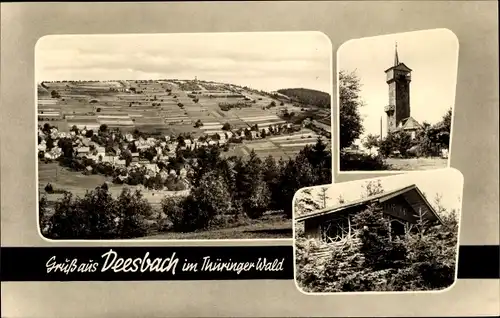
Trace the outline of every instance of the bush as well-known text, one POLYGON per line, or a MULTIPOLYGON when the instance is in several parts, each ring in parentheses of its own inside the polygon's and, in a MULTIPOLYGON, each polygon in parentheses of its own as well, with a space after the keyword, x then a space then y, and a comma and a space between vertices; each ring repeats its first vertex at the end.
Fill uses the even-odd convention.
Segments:
POLYGON ((195 123, 194 127, 196 128, 204 126, 203 125, 203 124, 199 118, 195 123))
POLYGON ((372 156, 367 154, 354 154, 341 151, 340 154, 340 171, 366 171, 389 170, 391 165, 386 164, 383 159, 380 155, 376 156, 372 156))
POLYGON ((142 196, 137 190, 133 195, 130 190, 125 188, 117 199, 113 198, 104 185, 87 192, 83 198, 75 197, 70 193, 66 193, 62 199, 56 202, 54 214, 50 218, 48 222, 50 230, 47 232, 46 236, 52 239, 103 239, 130 238, 144 236, 147 232, 146 219, 152 216, 152 209, 149 203, 142 196))
POLYGON ((54 189, 53 191, 53 186, 49 183, 48 182, 44 189, 47 193, 53 193, 54 189))

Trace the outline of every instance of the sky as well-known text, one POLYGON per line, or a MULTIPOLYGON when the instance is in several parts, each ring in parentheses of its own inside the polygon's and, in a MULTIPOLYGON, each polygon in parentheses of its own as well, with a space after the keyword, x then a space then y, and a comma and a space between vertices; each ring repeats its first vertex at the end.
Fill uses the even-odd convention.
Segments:
POLYGON ((320 32, 260 32, 258 33, 209 33, 187 34, 142 34, 114 35, 52 35, 41 38, 37 43, 35 51, 36 81, 67 80, 121 80, 156 79, 195 79, 228 83, 269 91, 285 88, 309 88, 331 93, 332 87, 332 45, 327 36, 320 32))
MULTIPOLYGON (((341 195, 346 203, 352 201, 362 198, 365 192, 364 186, 371 180, 374 181, 380 180, 383 188, 386 192, 415 184, 422 192, 426 194, 429 203, 435 207, 435 199, 436 195, 441 195, 441 205, 449 211, 455 209, 458 213, 461 209, 463 189, 463 179, 462 175, 457 169, 447 169, 440 169, 429 171, 410 172, 406 174, 345 182, 329 185, 328 186, 327 196, 330 198, 327 201, 327 206, 334 206, 338 205, 338 199, 341 195)), ((312 187, 311 196, 316 199, 320 191, 321 187, 312 187)), ((302 190, 298 195, 303 194, 302 190)))
POLYGON ((360 137, 363 138, 368 134, 380 135, 380 119, 383 115, 382 126, 383 137, 386 131, 386 116, 383 110, 388 103, 389 96, 385 70, 393 66, 396 41, 399 60, 412 70, 412 80, 410 84, 410 104, 411 116, 421 123, 426 121, 432 124, 440 121, 446 110, 454 105, 457 76, 459 43, 455 35, 447 29, 434 29, 351 40, 343 44, 337 52, 337 69, 349 72, 355 71, 361 82, 361 97, 365 104, 361 109, 361 113, 364 120, 365 133, 360 137))

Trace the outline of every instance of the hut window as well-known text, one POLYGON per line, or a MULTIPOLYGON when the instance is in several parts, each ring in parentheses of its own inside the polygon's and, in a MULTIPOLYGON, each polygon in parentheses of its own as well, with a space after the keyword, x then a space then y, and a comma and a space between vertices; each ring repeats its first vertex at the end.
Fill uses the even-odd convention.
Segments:
POLYGON ((404 235, 406 231, 406 228, 404 223, 398 220, 394 220, 396 219, 392 220, 390 225, 391 227, 391 233, 393 236, 397 236, 404 235))
POLYGON ((350 221, 347 216, 342 218, 335 219, 324 223, 321 227, 321 239, 326 242, 335 241, 341 241, 347 237, 351 234, 350 225, 350 221))

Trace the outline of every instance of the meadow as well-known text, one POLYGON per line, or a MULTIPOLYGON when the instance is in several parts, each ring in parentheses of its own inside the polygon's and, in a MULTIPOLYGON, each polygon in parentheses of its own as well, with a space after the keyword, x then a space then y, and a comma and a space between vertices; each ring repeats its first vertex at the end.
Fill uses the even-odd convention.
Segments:
POLYGON ((446 168, 448 165, 448 159, 439 158, 433 157, 435 158, 410 158, 406 159, 396 158, 386 158, 385 161, 387 164, 391 166, 391 170, 399 170, 403 171, 422 170, 435 169, 446 168))
MULTIPOLYGON (((228 123, 233 131, 250 128, 257 124, 259 132, 264 128, 288 123, 279 114, 284 110, 300 113, 301 109, 288 102, 284 103, 278 100, 252 90, 240 88, 228 84, 205 82, 164 80, 160 81, 51 82, 45 82, 40 89, 49 92, 56 91, 61 97, 51 99, 46 96, 39 96, 38 109, 40 124, 49 123, 56 126, 62 131, 69 131, 74 124, 77 128, 97 129, 102 124, 129 132, 136 129, 148 133, 175 134, 210 135, 223 132, 222 126, 228 123), (239 108, 222 111, 219 106, 220 102, 243 100, 244 97, 251 98, 256 102, 251 107, 239 108), (60 118, 46 118, 48 113, 59 114, 60 118), (229 94, 242 96, 241 98, 225 97, 229 94), (192 93, 199 99, 195 102, 191 97, 192 93), (273 101, 277 107, 267 108, 273 101), (203 125, 199 127, 194 126, 199 120, 203 125)), ((313 142, 294 140, 267 140, 262 140, 262 144, 244 141, 244 143, 236 146, 235 154, 246 155, 254 148, 261 157, 269 156, 292 158, 306 145, 313 142)), ((315 140, 315 134, 308 138, 315 140)))

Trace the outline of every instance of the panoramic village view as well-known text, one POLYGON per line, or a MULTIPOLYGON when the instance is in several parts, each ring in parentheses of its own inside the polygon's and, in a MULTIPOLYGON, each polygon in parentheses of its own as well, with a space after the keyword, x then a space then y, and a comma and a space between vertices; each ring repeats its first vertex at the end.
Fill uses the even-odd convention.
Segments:
POLYGON ((339 117, 340 133, 339 140, 340 156, 339 165, 341 171, 374 170, 425 170, 447 167, 450 152, 452 119, 457 73, 458 43, 455 36, 448 31, 438 29, 362 39, 350 42, 339 51, 339 117), (368 47, 377 47, 369 54, 358 54, 368 47))
MULTIPOLYGON (((286 86, 272 90, 251 88, 252 79, 248 86, 224 81, 208 79, 202 67, 193 67, 192 78, 146 78, 144 74, 138 79, 124 78, 89 80, 90 65, 79 80, 77 71, 72 70, 68 80, 44 80, 43 75, 37 78, 38 104, 38 142, 39 221, 42 235, 50 239, 226 239, 289 238, 292 234, 292 197, 301 187, 331 183, 331 126, 330 93, 314 89, 286 86)), ((328 75, 331 52, 327 51, 324 70, 328 75)), ((72 57, 67 65, 78 64, 78 57, 72 57)), ((272 63, 281 63, 277 57, 272 63)))

